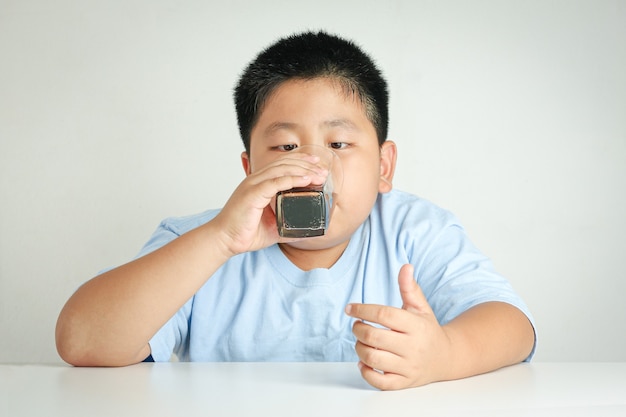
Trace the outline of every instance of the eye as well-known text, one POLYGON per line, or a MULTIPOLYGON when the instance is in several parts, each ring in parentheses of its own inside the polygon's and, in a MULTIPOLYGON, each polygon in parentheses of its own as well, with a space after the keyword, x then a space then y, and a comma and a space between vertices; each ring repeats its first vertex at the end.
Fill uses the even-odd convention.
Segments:
POLYGON ((297 145, 295 144, 286 144, 284 145, 280 145, 276 146, 276 149, 280 151, 284 151, 286 152, 291 151, 297 148, 297 145))
POLYGON ((342 149, 348 147, 348 144, 344 142, 331 142, 329 145, 330 148, 335 150, 342 149))

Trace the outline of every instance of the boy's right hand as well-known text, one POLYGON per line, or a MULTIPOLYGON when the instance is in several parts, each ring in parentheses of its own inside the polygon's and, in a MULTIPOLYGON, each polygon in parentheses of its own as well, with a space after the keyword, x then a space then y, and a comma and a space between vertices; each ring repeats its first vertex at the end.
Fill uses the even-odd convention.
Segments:
POLYGON ((209 223, 217 229, 226 255, 231 256, 250 251, 258 250, 278 242, 290 242, 298 239, 284 239, 279 236, 273 207, 276 194, 280 191, 288 190, 292 188, 323 184, 329 172, 315 164, 320 161, 318 156, 299 153, 285 153, 284 157, 279 158, 256 171, 250 173, 240 184, 233 193, 219 214, 209 223))
POLYGON ((277 153, 267 152, 271 163, 259 163, 260 170, 247 170, 248 176, 237 188, 223 209, 213 220, 198 228, 194 229, 154 251, 102 274, 82 285, 68 301, 59 316, 56 331, 57 350, 66 362, 79 366, 124 366, 142 361, 150 352, 149 340, 213 274, 226 259, 241 252, 259 249, 279 241, 276 222, 270 205, 278 191, 312 184, 321 185, 328 174, 317 166, 318 158, 304 154, 277 153))

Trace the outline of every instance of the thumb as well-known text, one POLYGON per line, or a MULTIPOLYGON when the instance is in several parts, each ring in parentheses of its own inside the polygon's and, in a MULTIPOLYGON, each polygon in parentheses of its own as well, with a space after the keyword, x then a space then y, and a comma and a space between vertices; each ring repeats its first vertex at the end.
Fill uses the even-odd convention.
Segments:
POLYGON ((426 313, 432 311, 420 287, 413 276, 414 270, 413 266, 410 264, 406 264, 401 267, 398 277, 398 280, 400 292, 403 303, 402 309, 415 313, 426 313))

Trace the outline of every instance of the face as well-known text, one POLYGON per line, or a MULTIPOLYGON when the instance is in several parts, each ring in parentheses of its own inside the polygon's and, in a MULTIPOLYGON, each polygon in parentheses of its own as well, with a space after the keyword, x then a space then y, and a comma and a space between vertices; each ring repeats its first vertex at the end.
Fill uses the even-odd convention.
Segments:
POLYGON ((345 94, 339 85, 325 77, 311 80, 290 80, 281 85, 268 99, 257 123, 251 131, 250 154, 242 154, 244 167, 249 174, 275 160, 285 156, 288 151, 296 147, 307 145, 316 145, 330 148, 340 159, 343 172, 343 185, 339 194, 335 197, 332 217, 326 234, 321 237, 303 239, 289 245, 295 248, 308 250, 325 249, 346 243, 354 232, 368 216, 379 192, 389 192, 395 164, 395 145, 389 141, 379 146, 374 126, 367 118, 359 99, 345 94))

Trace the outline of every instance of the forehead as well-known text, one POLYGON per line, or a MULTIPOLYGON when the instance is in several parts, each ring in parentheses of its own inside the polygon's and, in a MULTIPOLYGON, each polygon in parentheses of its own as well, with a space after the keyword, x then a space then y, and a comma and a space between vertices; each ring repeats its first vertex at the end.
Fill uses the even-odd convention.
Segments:
POLYGON ((335 113, 339 114, 344 113, 359 117, 367 117, 367 112, 357 91, 351 88, 339 79, 328 77, 319 77, 311 79, 292 79, 285 81, 279 85, 269 94, 258 115, 257 124, 261 121, 267 122, 269 118, 279 117, 288 119, 292 117, 321 115, 326 109, 328 114, 335 113))

